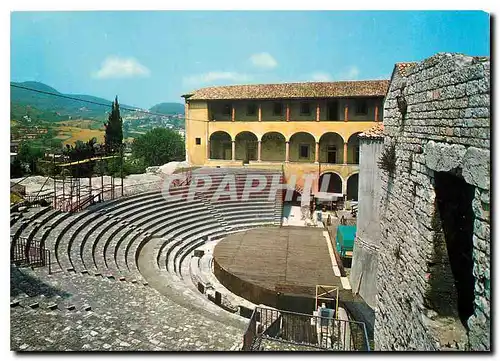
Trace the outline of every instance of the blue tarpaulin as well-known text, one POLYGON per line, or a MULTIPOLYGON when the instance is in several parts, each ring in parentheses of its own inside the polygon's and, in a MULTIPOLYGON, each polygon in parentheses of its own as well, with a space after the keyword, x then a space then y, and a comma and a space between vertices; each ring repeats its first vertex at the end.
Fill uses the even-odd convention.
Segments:
POLYGON ((356 232, 356 226, 352 225, 338 225, 337 230, 336 240, 337 250, 341 257, 352 257, 353 248, 356 232))

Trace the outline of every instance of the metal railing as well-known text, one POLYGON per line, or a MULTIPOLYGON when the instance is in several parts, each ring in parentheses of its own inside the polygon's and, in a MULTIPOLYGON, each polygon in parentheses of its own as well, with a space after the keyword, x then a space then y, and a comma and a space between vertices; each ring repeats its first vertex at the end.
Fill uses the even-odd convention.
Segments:
POLYGON ((254 310, 251 317, 247 328, 243 336, 243 345, 242 350, 245 351, 250 351, 256 349, 256 347, 255 343, 257 340, 257 312, 254 310))
POLYGON ((54 197, 54 192, 52 191, 47 193, 42 194, 28 195, 24 196, 24 199, 29 202, 32 203, 32 206, 36 206, 36 202, 41 201, 39 200, 44 200, 48 202, 50 204, 54 197))
POLYGON ((325 350, 340 351, 370 351, 369 342, 365 324, 362 322, 338 319, 333 317, 324 317, 266 308, 256 307, 243 338, 243 351, 252 351, 259 350, 261 342, 264 339, 325 350))
POLYGON ((29 243, 27 238, 21 238, 11 243, 11 247, 10 251, 11 263, 12 263, 18 266, 41 267, 48 266, 48 271, 51 275, 51 258, 50 251, 41 245, 39 240, 33 240, 29 243))

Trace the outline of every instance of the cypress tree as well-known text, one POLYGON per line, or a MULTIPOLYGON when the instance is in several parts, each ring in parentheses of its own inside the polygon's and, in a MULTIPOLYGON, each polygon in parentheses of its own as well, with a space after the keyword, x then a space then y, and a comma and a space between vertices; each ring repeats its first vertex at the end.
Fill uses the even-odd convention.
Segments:
POLYGON ((107 154, 113 153, 119 151, 122 145, 123 138, 122 121, 123 123, 120 113, 118 101, 116 96, 114 103, 112 105, 112 110, 108 117, 108 121, 105 125, 105 146, 107 154))

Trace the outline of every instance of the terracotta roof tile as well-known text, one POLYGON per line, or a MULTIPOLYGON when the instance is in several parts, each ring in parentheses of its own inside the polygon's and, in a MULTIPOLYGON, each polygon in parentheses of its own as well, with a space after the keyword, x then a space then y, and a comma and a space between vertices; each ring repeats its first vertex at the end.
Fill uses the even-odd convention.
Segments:
POLYGON ((383 138, 384 136, 384 127, 382 122, 378 122, 376 125, 360 134, 359 133, 359 137, 370 138, 383 138))
POLYGON ((183 96, 191 100, 242 99, 272 99, 295 98, 319 98, 342 97, 371 96, 383 97, 386 93, 389 85, 389 80, 368 80, 364 81, 314 82, 273 84, 243 85, 221 86, 202 88, 183 96))

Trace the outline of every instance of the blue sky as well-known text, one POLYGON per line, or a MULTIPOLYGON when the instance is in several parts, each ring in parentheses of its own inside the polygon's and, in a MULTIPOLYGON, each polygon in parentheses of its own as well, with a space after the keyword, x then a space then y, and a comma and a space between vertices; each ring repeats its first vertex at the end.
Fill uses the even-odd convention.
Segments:
POLYGON ((183 102, 181 95, 197 88, 213 85, 251 83, 338 80, 355 80, 389 78, 395 62, 422 60, 438 52, 459 52, 471 55, 490 55, 489 15, 483 12, 457 11, 278 11, 229 12, 215 11, 145 11, 123 12, 14 12, 11 16, 11 81, 35 80, 43 82, 65 93, 88 94, 111 99, 117 94, 121 103, 147 108, 157 103, 166 101, 183 102))

